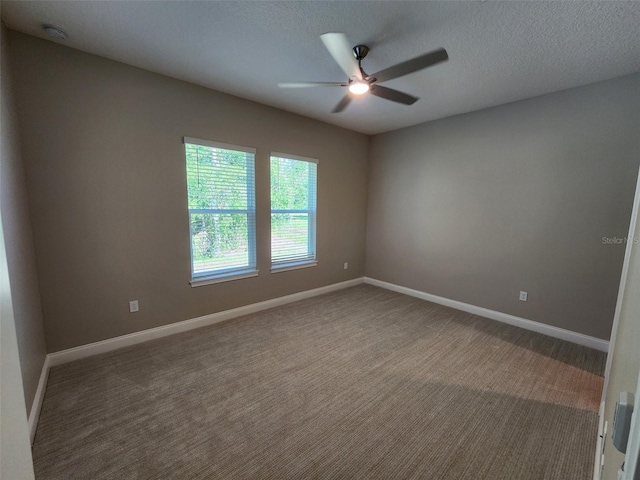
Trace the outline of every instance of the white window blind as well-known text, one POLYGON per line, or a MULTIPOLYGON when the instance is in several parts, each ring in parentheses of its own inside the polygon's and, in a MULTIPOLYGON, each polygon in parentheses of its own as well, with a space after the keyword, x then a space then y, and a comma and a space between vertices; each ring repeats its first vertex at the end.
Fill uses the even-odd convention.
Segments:
POLYGON ((202 281, 217 279, 229 279, 256 274, 255 217, 255 149, 246 148, 184 137, 186 158, 188 201, 190 225, 192 284, 202 281))
POLYGON ((271 265, 273 270, 316 263, 316 214, 317 160, 309 159, 282 154, 273 153, 270 162, 271 190, 271 265))

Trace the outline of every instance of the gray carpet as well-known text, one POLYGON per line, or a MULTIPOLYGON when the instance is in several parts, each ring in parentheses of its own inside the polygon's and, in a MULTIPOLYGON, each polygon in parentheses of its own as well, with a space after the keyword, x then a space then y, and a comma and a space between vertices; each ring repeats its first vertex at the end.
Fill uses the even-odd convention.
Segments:
POLYGON ((599 404, 605 355, 596 351, 371 286, 363 285, 255 314, 216 325, 52 368, 33 451, 37 479, 492 479, 531 479, 586 480, 592 477, 599 404))

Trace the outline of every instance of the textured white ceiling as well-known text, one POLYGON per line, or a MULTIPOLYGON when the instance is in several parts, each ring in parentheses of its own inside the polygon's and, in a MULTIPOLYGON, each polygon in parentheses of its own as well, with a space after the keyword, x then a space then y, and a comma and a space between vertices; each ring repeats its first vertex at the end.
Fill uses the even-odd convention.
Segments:
POLYGON ((313 1, 257 2, 61 1, 2 1, 2 18, 9 28, 44 38, 43 22, 64 28, 69 36, 64 45, 368 134, 382 132, 640 71, 640 2, 510 2, 483 2, 313 1), (285 90, 277 88, 277 82, 316 81, 345 81, 345 75, 326 51, 318 36, 327 32, 345 32, 353 44, 363 43, 372 48, 363 65, 369 74, 442 46, 448 50, 450 61, 384 84, 421 98, 414 106, 404 106, 365 94, 340 114, 329 113, 345 92, 340 88, 285 90))

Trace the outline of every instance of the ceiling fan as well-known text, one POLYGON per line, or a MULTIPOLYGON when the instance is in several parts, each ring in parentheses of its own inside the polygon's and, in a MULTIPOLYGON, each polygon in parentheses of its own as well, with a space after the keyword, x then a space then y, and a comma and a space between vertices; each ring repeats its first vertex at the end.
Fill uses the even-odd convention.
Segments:
POLYGON ((363 70, 361 63, 370 50, 366 45, 356 45, 352 49, 346 35, 339 33, 326 33, 320 37, 328 51, 341 68, 348 76, 348 82, 314 82, 278 83, 280 88, 335 87, 348 87, 349 91, 331 112, 336 113, 343 111, 352 100, 352 95, 360 95, 368 93, 387 100, 411 106, 418 98, 390 88, 379 85, 379 83, 397 78, 448 60, 448 55, 445 49, 441 48, 387 68, 370 75, 363 70))

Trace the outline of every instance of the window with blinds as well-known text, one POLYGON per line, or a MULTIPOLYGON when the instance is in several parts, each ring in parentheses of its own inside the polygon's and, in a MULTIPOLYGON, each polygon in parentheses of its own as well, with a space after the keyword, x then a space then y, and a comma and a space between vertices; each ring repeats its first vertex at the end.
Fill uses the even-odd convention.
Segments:
POLYGON ((316 212, 317 160, 277 153, 272 153, 270 161, 271 193, 271 271, 285 270, 316 265, 316 212))
POLYGON ((185 137, 184 139, 186 158, 188 206, 190 225, 192 285, 212 283, 257 275, 256 265, 255 216, 255 149, 223 144, 185 137))

